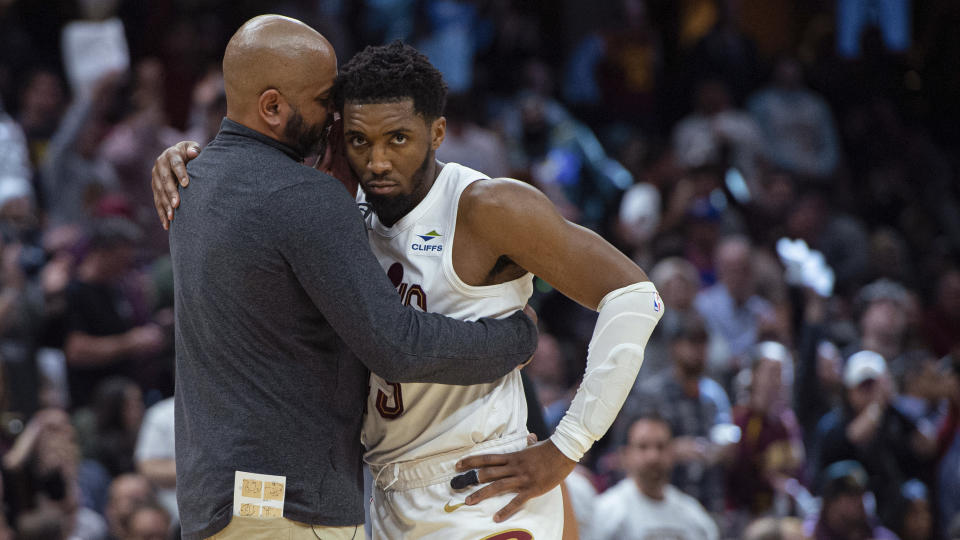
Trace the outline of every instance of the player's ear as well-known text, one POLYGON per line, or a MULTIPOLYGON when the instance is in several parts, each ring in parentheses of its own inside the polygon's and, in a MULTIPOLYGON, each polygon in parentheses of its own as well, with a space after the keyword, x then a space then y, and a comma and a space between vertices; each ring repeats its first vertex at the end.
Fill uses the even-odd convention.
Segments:
POLYGON ((262 120, 271 128, 276 132, 281 131, 284 125, 284 110, 287 105, 286 101, 276 88, 270 88, 261 93, 258 100, 258 112, 262 120))
POLYGON ((446 117, 440 116, 431 123, 431 147, 433 150, 437 150, 445 138, 446 126, 446 117))

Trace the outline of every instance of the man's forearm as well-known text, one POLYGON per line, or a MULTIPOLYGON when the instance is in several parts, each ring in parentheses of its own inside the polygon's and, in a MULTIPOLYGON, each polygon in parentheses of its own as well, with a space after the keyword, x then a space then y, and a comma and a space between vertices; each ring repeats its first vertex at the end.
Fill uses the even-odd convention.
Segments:
POLYGON ((501 320, 483 319, 476 322, 463 322, 403 306, 395 289, 369 247, 364 226, 353 201, 335 180, 328 178, 320 190, 316 184, 276 194, 266 207, 285 209, 278 225, 275 240, 307 293, 340 337, 371 371, 392 382, 427 382, 464 385, 495 381, 528 359, 536 349, 536 327, 523 313, 501 320))

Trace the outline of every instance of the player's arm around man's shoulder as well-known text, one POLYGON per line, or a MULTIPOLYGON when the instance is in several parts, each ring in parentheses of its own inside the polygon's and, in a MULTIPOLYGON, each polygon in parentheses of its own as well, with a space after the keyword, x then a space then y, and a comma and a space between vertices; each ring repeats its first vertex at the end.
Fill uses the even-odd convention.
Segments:
POLYGON ((506 256, 521 267, 545 280, 565 295, 585 306, 600 312, 591 343, 583 381, 566 415, 551 438, 512 454, 471 456, 458 462, 458 471, 477 468, 480 481, 490 483, 469 497, 468 505, 503 493, 516 492, 517 496, 494 516, 495 521, 502 521, 517 511, 528 499, 544 494, 562 482, 590 446, 604 434, 618 413, 639 371, 646 343, 664 309, 656 290, 642 269, 596 233, 563 219, 545 195, 532 186, 507 178, 472 183, 461 197, 456 237, 467 236, 473 246, 482 245, 494 257, 506 256))

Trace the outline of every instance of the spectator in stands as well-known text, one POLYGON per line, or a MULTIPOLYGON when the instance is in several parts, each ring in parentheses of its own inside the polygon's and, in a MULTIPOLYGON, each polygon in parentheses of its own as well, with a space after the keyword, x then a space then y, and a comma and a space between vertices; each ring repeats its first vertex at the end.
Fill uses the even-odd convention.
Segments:
POLYGON ((660 261, 652 269, 650 275, 669 309, 664 313, 645 350, 645 360, 641 368, 641 378, 649 377, 658 373, 664 369, 670 368, 669 341, 667 337, 674 334, 677 327, 687 318, 696 314, 694 307, 694 300, 700 288, 700 280, 696 268, 686 259, 679 257, 669 257, 660 261))
POLYGON ((733 418, 741 433, 732 461, 728 467, 726 491, 729 506, 746 512, 750 517, 758 517, 774 511, 784 511, 783 505, 776 505, 777 498, 789 501, 785 485, 789 478, 799 479, 804 453, 799 427, 788 401, 792 384, 793 359, 789 351, 780 343, 767 341, 757 345, 753 354, 753 364, 750 373, 748 398, 746 404, 734 407, 733 418))
POLYGON ((802 303, 798 310, 802 312, 797 350, 796 375, 793 398, 795 412, 803 432, 803 439, 806 448, 811 451, 816 434, 816 427, 821 418, 840 403, 842 398, 842 374, 843 358, 838 348, 829 338, 828 300, 811 289, 807 288, 796 292, 795 298, 799 299, 802 303))
POLYGON ((134 67, 132 84, 124 97, 128 107, 122 120, 110 129, 100 145, 99 154, 117 173, 119 191, 125 195, 131 206, 130 218, 145 232, 145 244, 155 256, 164 254, 168 251, 167 236, 162 229, 155 227, 156 214, 153 208, 152 194, 148 184, 141 180, 149 174, 156 155, 182 138, 184 133, 170 126, 166 116, 164 99, 165 71, 162 63, 155 58, 143 58, 134 67))
POLYGON ((144 503, 133 509, 126 521, 126 535, 121 540, 165 540, 169 537, 170 517, 164 508, 154 503, 144 503))
MULTIPOLYGON (((565 107, 537 87, 550 84, 534 82, 529 83, 529 88, 519 93, 512 104, 500 116, 500 128, 504 134, 508 149, 512 152, 511 169, 529 172, 523 175, 530 178, 554 203, 565 218, 595 230, 601 230, 623 191, 633 184, 632 175, 618 162, 609 156, 591 129, 569 113, 565 107)), ((530 73, 549 72, 541 62, 527 66, 530 73)), ((539 75, 530 79, 549 78, 549 75, 539 75)))
POLYGON ((830 177, 838 165, 840 156, 840 144, 833 116, 826 102, 817 94, 804 85, 801 65, 795 58, 783 57, 777 61, 770 84, 753 95, 748 102, 748 109, 762 131, 765 142, 765 154, 773 165, 801 178, 810 178, 823 181, 830 177))
POLYGON ((731 90, 731 100, 741 104, 746 96, 759 83, 760 65, 754 40, 750 36, 746 35, 741 27, 741 6, 743 2, 736 0, 721 0, 714 2, 699 3, 701 8, 715 9, 716 18, 705 21, 702 12, 699 17, 693 14, 689 23, 693 25, 713 22, 713 24, 693 48, 683 62, 684 70, 697 77, 711 76, 723 81, 731 90))
POLYGON ((35 353, 47 305, 43 284, 45 280, 43 269, 47 263, 45 251, 38 245, 38 233, 39 219, 33 203, 33 192, 29 178, 8 177, 0 180, 0 359, 5 365, 11 379, 18 382, 9 389, 9 408, 25 416, 33 414, 38 406, 39 381, 35 353))
POLYGON ((207 72, 194 88, 192 96, 192 102, 187 131, 185 136, 186 140, 193 140, 205 145, 214 138, 218 131, 221 121, 226 115, 226 98, 222 73, 218 66, 207 72))
MULTIPOLYGON (((960 356, 947 356, 944 360, 947 384, 949 388, 948 395, 948 412, 942 423, 938 437, 938 454, 939 458, 936 487, 939 525, 945 533, 952 523, 960 524, 960 356)), ((960 537, 960 526, 957 531, 960 537)))
POLYGON ((924 332, 928 343, 936 355, 941 357, 947 354, 960 352, 960 269, 952 268, 942 273, 939 277, 932 305, 927 311, 924 318, 924 332))
POLYGON ((155 489, 158 501, 167 511, 174 521, 178 521, 178 509, 176 501, 176 477, 174 427, 174 397, 169 397, 155 404, 147 410, 142 423, 134 454, 137 471, 149 480, 155 489))
POLYGON ((607 17, 598 28, 585 37, 572 49, 564 78, 563 93, 567 102, 594 114, 603 114, 603 120, 615 123, 627 123, 649 130, 655 126, 657 118, 656 95, 663 83, 663 49, 658 30, 651 20, 646 0, 620 0, 614 8, 607 10, 607 17))
POLYGON ((29 151, 26 138, 21 127, 5 110, 2 101, 0 101, 0 195, 4 194, 13 185, 19 186, 21 182, 26 182, 28 189, 32 192, 31 182, 32 170, 29 158, 29 151), (15 184, 7 184, 16 181, 20 181, 15 184))
POLYGON ((868 232, 862 221, 855 216, 839 211, 828 189, 823 187, 810 185, 798 190, 798 194, 790 207, 786 220, 786 236, 795 239, 804 239, 810 248, 822 252, 828 264, 836 274, 836 292, 843 294, 852 294, 864 281, 869 262, 869 239, 868 232))
POLYGON ((860 351, 849 358, 844 369, 843 378, 845 390, 843 407, 825 415, 818 426, 817 457, 818 472, 838 461, 853 460, 859 462, 869 475, 868 489, 876 497, 878 514, 886 525, 892 522, 902 484, 914 475, 924 479, 932 473, 931 460, 935 451, 935 441, 917 429, 916 425, 892 405, 893 392, 884 358, 873 351, 860 351))
POLYGON ((477 97, 463 94, 452 94, 448 98, 445 114, 447 125, 446 137, 437 152, 437 159, 446 162, 455 162, 477 170, 482 170, 491 177, 511 177, 507 151, 498 133, 482 126, 477 118, 477 97))
POLYGON ((123 474, 114 479, 109 488, 109 498, 105 512, 111 540, 123 540, 129 537, 128 525, 135 510, 140 506, 150 504, 154 501, 154 492, 148 480, 143 476, 136 474, 123 474))
POLYGON ((99 146, 109 130, 107 111, 111 105, 121 77, 121 73, 110 73, 99 80, 90 95, 77 96, 64 116, 50 141, 41 166, 42 195, 47 207, 48 216, 54 224, 77 223, 86 223, 92 218, 92 210, 105 191, 119 189, 120 183, 114 167, 98 155, 99 146))
POLYGON ((19 96, 19 112, 17 119, 25 134, 28 143, 30 160, 34 167, 39 167, 44 161, 50 140, 56 132, 65 108, 66 95, 62 80, 57 72, 46 66, 38 66, 26 75, 19 96))
POLYGON ((615 425, 615 433, 623 441, 628 426, 623 424, 634 415, 654 411, 668 424, 673 435, 673 453, 676 463, 671 483, 686 493, 695 497, 711 512, 720 512, 724 505, 723 469, 720 462, 732 449, 731 440, 711 440, 712 429, 717 425, 731 423, 730 399, 718 383, 704 376, 707 336, 706 328, 702 319, 693 314, 676 326, 670 336, 670 352, 673 368, 651 377, 638 380, 622 410, 619 421, 615 425))
POLYGON ((719 80, 709 79, 698 83, 695 110, 679 122, 673 129, 673 147, 680 164, 692 169, 709 165, 719 166, 724 172, 728 166, 738 170, 749 192, 757 193, 759 181, 759 162, 763 148, 763 136, 754 119, 745 111, 735 108, 727 86, 719 80))
POLYGON ((749 524, 744 531, 743 536, 743 540, 808 540, 804 533, 802 523, 799 519, 791 517, 782 518, 768 517, 762 517, 749 524))
POLYGON ((756 284, 752 268, 753 245, 748 238, 741 236, 731 236, 722 239, 716 249, 715 257, 718 283, 699 292, 694 303, 698 312, 704 318, 713 337, 717 338, 724 344, 727 354, 717 357, 718 364, 711 366, 711 370, 723 384, 728 384, 735 374, 748 365, 750 354, 764 328, 775 324, 775 316, 772 304, 756 294, 756 284))
POLYGON ((144 411, 142 392, 133 380, 122 376, 113 376, 104 380, 97 386, 92 404, 88 410, 83 410, 74 415, 85 456, 95 460, 105 467, 111 478, 126 473, 134 472, 133 454, 144 411))
POLYGON ((532 361, 529 367, 532 368, 527 374, 535 385, 538 398, 544 410, 544 420, 548 429, 554 429, 565 413, 572 399, 574 390, 569 379, 566 359, 564 353, 564 345, 550 333, 542 333, 539 339, 536 352, 534 357, 539 365, 534 366, 532 361))
POLYGON ((67 329, 64 350, 67 362, 72 404, 75 408, 90 403, 93 390, 99 382, 111 375, 123 375, 134 376, 135 359, 157 354, 165 345, 167 339, 158 325, 137 320, 131 299, 122 286, 133 263, 134 249, 141 235, 135 225, 120 218, 109 218, 97 223, 93 228, 87 254, 79 264, 76 277, 67 288, 67 329))
POLYGON ((894 540, 898 539, 891 531, 875 524, 876 519, 867 510, 864 503, 868 480, 867 473, 860 464, 855 461, 846 460, 837 462, 829 466, 824 473, 821 490, 823 504, 819 517, 815 522, 811 521, 807 528, 808 535, 815 540, 894 540))
POLYGON ((899 510, 895 518, 893 530, 901 540, 928 540, 934 537, 933 517, 928 489, 924 483, 916 479, 910 479, 901 488, 899 510))
POLYGON ((67 540, 63 513, 55 508, 50 507, 42 509, 32 510, 21 515, 16 526, 19 534, 15 537, 19 540, 67 540))
POLYGON ((597 540, 644 540, 650 538, 675 538, 685 540, 714 540, 719 538, 717 525, 702 505, 670 484, 671 471, 673 467, 671 429, 667 422, 654 415, 637 417, 630 421, 626 442, 619 450, 620 462, 627 477, 600 495, 596 504, 599 519, 594 520, 592 539, 597 540))
POLYGON ((904 352, 908 327, 907 311, 910 301, 908 292, 902 285, 882 278, 865 286, 857 293, 856 304, 859 309, 860 342, 849 346, 850 352, 860 349, 877 352, 889 363, 904 352))
POLYGON ((924 350, 916 350, 903 353, 890 362, 890 370, 899 392, 894 399, 894 406, 912 421, 931 438, 935 437, 935 433, 947 411, 947 400, 950 392, 948 371, 931 352, 924 350))
POLYGON ((577 522, 577 530, 580 538, 585 540, 592 538, 591 533, 599 515, 596 504, 598 496, 597 490, 592 481, 593 473, 586 466, 578 465, 567 477, 564 482, 569 499, 569 503, 573 508, 575 518, 577 522))
POLYGON ((75 431, 64 410, 47 409, 37 413, 14 443, 13 447, 3 457, 4 478, 11 480, 5 486, 6 503, 15 507, 14 514, 34 509, 52 509, 62 516, 62 525, 67 537, 83 540, 101 540, 106 537, 107 527, 102 517, 90 508, 81 504, 81 486, 78 481, 81 469, 80 454, 75 438, 75 431))

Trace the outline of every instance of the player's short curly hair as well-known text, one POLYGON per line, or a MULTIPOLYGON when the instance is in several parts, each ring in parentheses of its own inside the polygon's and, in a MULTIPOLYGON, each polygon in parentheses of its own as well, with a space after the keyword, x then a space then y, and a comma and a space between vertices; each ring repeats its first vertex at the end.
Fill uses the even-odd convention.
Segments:
POLYGON ((401 41, 395 41, 387 45, 367 47, 356 55, 340 69, 333 91, 334 102, 337 109, 342 112, 345 102, 374 103, 385 103, 401 101, 412 98, 415 112, 430 122, 443 114, 447 93, 447 87, 440 72, 429 61, 426 56, 401 41))

